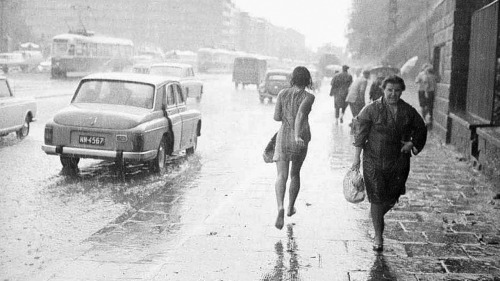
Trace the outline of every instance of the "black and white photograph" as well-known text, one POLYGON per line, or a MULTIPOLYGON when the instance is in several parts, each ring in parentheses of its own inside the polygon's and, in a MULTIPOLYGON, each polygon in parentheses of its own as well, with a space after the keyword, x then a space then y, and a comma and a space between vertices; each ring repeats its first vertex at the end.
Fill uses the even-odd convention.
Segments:
POLYGON ((500 281, 500 0, 0 0, 0 281, 393 281, 500 281))

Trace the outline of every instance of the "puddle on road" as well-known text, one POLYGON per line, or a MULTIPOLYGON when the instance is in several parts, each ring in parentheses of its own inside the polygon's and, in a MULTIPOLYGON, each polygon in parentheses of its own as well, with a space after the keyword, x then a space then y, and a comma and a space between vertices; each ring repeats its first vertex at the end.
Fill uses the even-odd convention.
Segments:
POLYGON ((51 178, 46 190, 51 196, 60 198, 64 201, 70 201, 73 196, 77 194, 83 194, 94 200, 109 198, 114 202, 118 204, 128 204, 135 207, 143 204, 157 193, 169 188, 170 182, 180 176, 185 180, 197 178, 201 167, 200 157, 195 155, 191 157, 183 156, 175 156, 167 160, 167 171, 161 175, 151 172, 147 164, 127 164, 124 175, 117 171, 114 162, 89 160, 91 165, 80 164, 81 169, 77 172, 67 172, 62 169, 59 175, 51 178))

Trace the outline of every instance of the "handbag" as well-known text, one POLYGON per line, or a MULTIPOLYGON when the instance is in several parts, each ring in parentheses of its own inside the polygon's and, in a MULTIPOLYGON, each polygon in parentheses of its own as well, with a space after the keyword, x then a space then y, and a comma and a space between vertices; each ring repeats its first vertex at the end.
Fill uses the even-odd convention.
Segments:
POLYGON ((275 133, 268 143, 264 150, 263 154, 263 158, 265 163, 271 163, 275 162, 273 160, 275 148, 276 143, 277 133, 275 133))
POLYGON ((365 198, 365 186, 364 182, 363 177, 358 170, 354 170, 350 169, 344 177, 343 182, 343 190, 344 196, 347 201, 351 203, 358 203, 362 202, 365 198))

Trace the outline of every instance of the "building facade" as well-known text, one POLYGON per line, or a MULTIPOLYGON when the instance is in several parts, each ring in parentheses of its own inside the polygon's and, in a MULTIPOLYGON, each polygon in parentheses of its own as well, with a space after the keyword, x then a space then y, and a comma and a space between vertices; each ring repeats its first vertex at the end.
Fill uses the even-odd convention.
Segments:
POLYGON ((496 179, 500 187, 500 51, 499 0, 478 0, 474 1, 460 0, 443 0, 433 12, 432 21, 432 62, 441 79, 437 89, 434 107, 433 131, 444 141, 453 145, 468 159, 472 160, 489 175, 496 179))
POLYGON ((99 34, 115 37, 121 37, 131 39, 138 46, 145 44, 158 46, 165 50, 177 49, 194 51, 204 47, 220 48, 259 53, 267 55, 294 54, 300 55, 300 50, 305 50, 305 37, 296 31, 275 26, 263 19, 253 17, 237 8, 231 0, 116 0, 110 1, 90 0, 19 0, 23 3, 21 13, 34 38, 33 40, 44 45, 50 45, 50 39, 55 35, 81 29, 91 30, 99 34), (272 41, 278 36, 285 39, 277 43, 272 41), (291 48, 295 52, 283 52, 283 48, 291 48))

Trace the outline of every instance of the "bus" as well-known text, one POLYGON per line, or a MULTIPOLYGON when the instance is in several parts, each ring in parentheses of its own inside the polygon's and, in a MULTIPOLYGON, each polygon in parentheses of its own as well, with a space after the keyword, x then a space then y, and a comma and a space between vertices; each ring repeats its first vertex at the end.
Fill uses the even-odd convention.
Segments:
POLYGON ((52 38, 51 59, 51 74, 52 78, 66 78, 68 73, 73 73, 86 74, 97 71, 102 71, 104 67, 114 71, 121 71, 125 67, 131 65, 134 52, 134 46, 132 41, 127 39, 115 38, 103 36, 96 36, 92 33, 86 32, 79 32, 75 33, 69 33, 57 35, 52 38))
POLYGON ((234 51, 223 49, 204 48, 200 48, 197 53, 197 64, 199 72, 220 71, 225 72, 230 72, 233 68, 234 59, 239 56, 242 56, 246 54, 245 52, 234 51))

